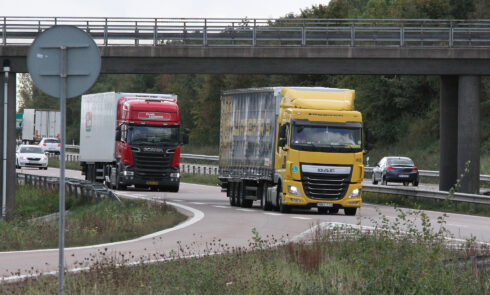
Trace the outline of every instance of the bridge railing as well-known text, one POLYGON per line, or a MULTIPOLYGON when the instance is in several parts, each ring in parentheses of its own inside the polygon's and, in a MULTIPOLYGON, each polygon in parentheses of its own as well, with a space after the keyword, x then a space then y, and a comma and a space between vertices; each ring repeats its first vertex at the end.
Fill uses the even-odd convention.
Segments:
POLYGON ((39 33, 54 25, 74 25, 90 33, 99 46, 273 46, 385 46, 408 47, 490 47, 490 20, 404 20, 382 19, 260 19, 238 18, 117 18, 89 17, 85 18, 73 17, 1 17, 0 22, 1 45, 29 45, 39 33))

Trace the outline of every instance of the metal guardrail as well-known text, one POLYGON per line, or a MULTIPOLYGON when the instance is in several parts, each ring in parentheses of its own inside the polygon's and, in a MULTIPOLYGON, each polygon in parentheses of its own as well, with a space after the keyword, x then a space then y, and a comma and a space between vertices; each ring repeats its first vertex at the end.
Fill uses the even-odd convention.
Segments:
MULTIPOLYGON (((99 199, 103 197, 108 197, 115 200, 119 200, 117 196, 109 189, 102 184, 98 183, 93 183, 89 181, 70 178, 66 178, 65 185, 66 193, 75 195, 75 197, 99 199)), ((59 177, 53 177, 21 173, 16 173, 17 183, 21 185, 28 184, 40 188, 59 190, 59 177)))
POLYGON ((141 46, 311 46, 381 46, 414 47, 490 47, 490 20, 477 20, 385 19, 294 19, 234 18, 154 18, 80 17, 13 17, 5 16, 0 18, 0 44, 4 46, 11 45, 30 45, 38 34, 54 25, 71 25, 76 26, 90 33, 99 46, 116 46, 120 45, 141 46))
MULTIPOLYGON (((439 171, 423 170, 419 170, 419 176, 434 177, 439 177, 439 171)), ((480 176, 480 181, 489 182, 490 182, 490 175, 486 175, 482 174, 480 176)), ((366 167, 365 165, 365 172, 369 173, 373 173, 372 172, 373 167, 366 167)))
POLYGON ((454 195, 449 198, 449 193, 444 191, 423 190, 419 188, 394 187, 363 184, 362 190, 369 192, 391 194, 398 195, 402 195, 435 199, 478 204, 485 204, 490 205, 490 196, 473 194, 459 193, 454 193, 454 195))

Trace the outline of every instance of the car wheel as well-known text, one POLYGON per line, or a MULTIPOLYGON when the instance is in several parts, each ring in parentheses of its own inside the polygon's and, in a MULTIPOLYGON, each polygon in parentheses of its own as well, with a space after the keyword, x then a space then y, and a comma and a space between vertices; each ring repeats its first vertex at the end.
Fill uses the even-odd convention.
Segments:
POLYGON ((383 176, 382 181, 382 183, 381 184, 386 186, 388 183, 385 176, 383 176))
POLYGON ((376 185, 377 183, 378 185, 378 181, 375 179, 375 175, 376 174, 372 173, 372 184, 376 185))
POLYGON ((344 208, 345 215, 352 216, 356 215, 357 208, 344 208))
POLYGON ((418 186, 419 182, 418 181, 414 181, 413 184, 413 186, 418 186))

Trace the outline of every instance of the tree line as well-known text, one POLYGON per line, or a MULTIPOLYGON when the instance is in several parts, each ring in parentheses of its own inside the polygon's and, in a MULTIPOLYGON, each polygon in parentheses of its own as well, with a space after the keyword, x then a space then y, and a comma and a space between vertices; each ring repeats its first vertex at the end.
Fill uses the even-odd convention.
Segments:
MULTIPOLYGON (((191 130, 191 142, 197 145, 217 146, 219 142, 220 97, 221 91, 241 88, 283 86, 315 86, 356 89, 355 108, 362 112, 365 123, 371 130, 377 145, 384 146, 404 142, 416 148, 438 140, 439 132, 439 77, 435 76, 365 75, 269 75, 189 74, 161 74, 129 75, 104 74, 100 76, 88 93, 113 91, 126 92, 159 93, 177 93, 181 114, 182 126, 191 130)), ((332 0, 325 4, 314 5, 301 10, 299 14, 288 14, 283 18, 382 18, 419 19, 423 18, 440 19, 487 19, 490 11, 490 1, 486 0, 332 0)), ((28 108, 59 109, 58 100, 46 95, 33 85, 28 75, 24 74, 20 79, 21 109, 28 108)), ((482 153, 490 153, 490 83, 490 79, 485 76, 482 80, 481 121, 482 153)), ((79 142, 80 97, 67 100, 67 142, 79 142)))

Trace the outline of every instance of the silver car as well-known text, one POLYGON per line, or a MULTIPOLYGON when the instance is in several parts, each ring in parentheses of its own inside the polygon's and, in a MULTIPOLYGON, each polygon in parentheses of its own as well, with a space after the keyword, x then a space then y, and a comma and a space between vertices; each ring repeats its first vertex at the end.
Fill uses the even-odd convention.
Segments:
POLYGON ((43 138, 39 143, 39 145, 42 149, 44 153, 51 153, 60 154, 60 145, 61 147, 60 141, 56 138, 43 138))
POLYGON ((44 153, 41 147, 37 145, 20 145, 16 152, 16 168, 27 167, 38 167, 36 168, 47 170, 48 166, 48 157, 44 153))

